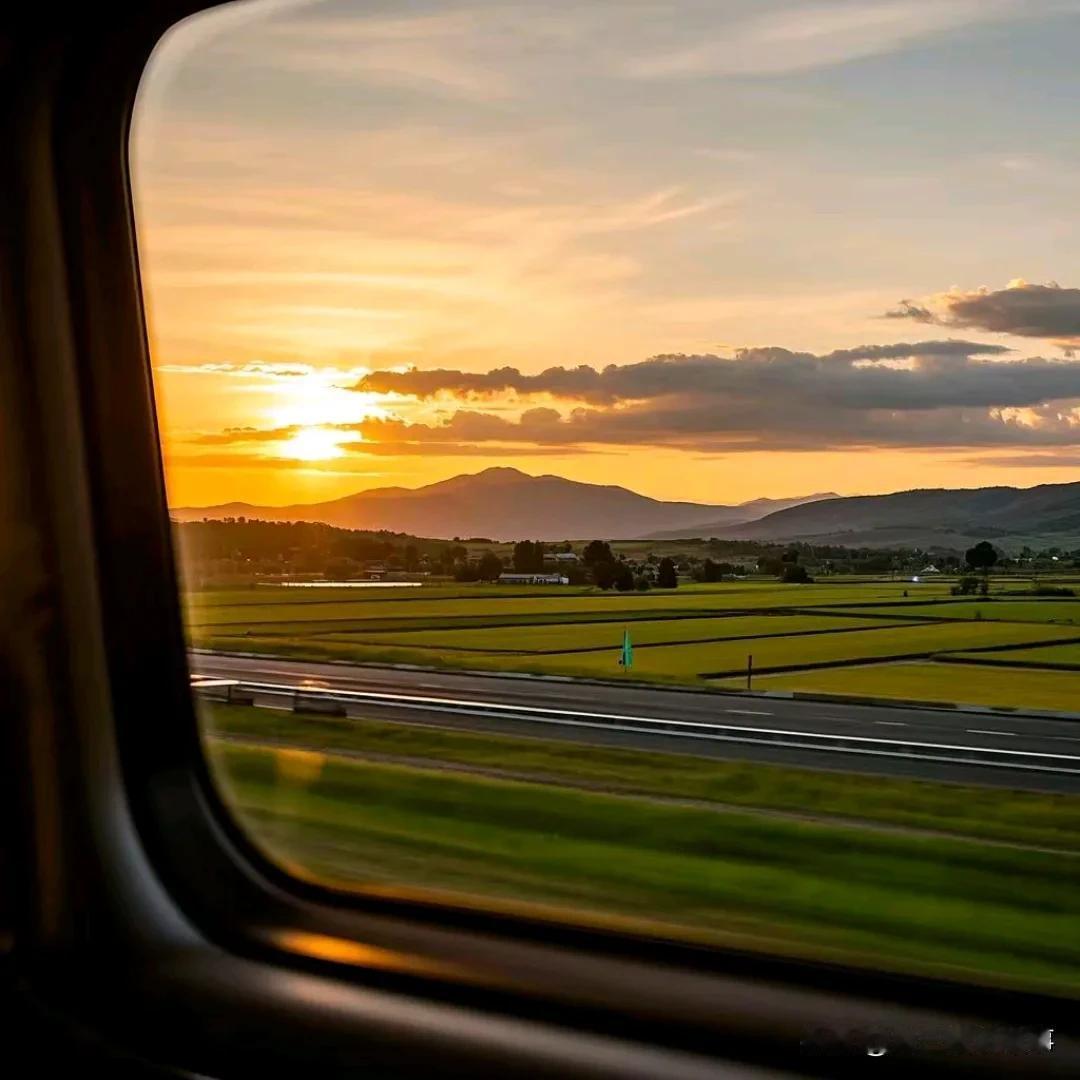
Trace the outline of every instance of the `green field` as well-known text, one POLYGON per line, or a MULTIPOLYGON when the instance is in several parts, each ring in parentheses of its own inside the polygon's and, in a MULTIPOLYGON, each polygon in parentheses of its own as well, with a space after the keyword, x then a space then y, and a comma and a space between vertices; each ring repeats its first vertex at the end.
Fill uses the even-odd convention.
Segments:
MULTIPOLYGON (((749 636, 710 643, 654 645, 635 650, 633 670, 625 673, 618 665, 618 648, 622 635, 622 624, 609 625, 602 636, 590 625, 588 636, 578 637, 579 627, 563 627, 531 651, 483 651, 485 639, 474 634, 461 643, 463 633, 451 631, 415 635, 427 644, 406 645, 401 638, 355 643, 352 637, 277 638, 209 639, 220 649, 236 648, 280 654, 364 662, 394 662, 460 668, 670 682, 703 683, 706 678, 745 670, 750 654, 759 673, 806 665, 841 665, 899 657, 918 656, 1013 644, 1021 645, 1073 636, 1075 632, 1063 628, 1025 624, 930 624, 875 627, 870 621, 865 628, 789 636, 749 636), (576 643, 601 641, 606 635, 609 648, 592 651, 572 651, 583 647, 576 643), (550 642, 561 637, 564 651, 550 651, 550 642)), ((488 649, 509 648, 505 643, 516 639, 505 629, 487 633, 488 649)), ((678 634, 678 621, 662 625, 662 633, 678 634)))
POLYGON ((216 712, 210 726, 246 743, 210 739, 211 756, 227 797, 260 845, 273 857, 311 877, 355 888, 411 888, 452 900, 495 902, 625 925, 702 941, 1076 994, 1080 989, 1080 941, 1075 934, 1075 913, 1080 902, 1080 858, 1074 852, 1079 800, 1061 796, 1035 796, 895 780, 886 781, 591 747, 570 755, 565 744, 414 729, 401 725, 270 718, 266 711, 229 709, 216 712), (782 810, 794 804, 803 819, 782 810))
MULTIPOLYGON (((431 600, 502 598, 523 596, 536 598, 538 589, 531 586, 505 586, 472 583, 463 585, 434 585, 369 588, 341 587, 286 587, 271 585, 255 586, 243 589, 217 589, 188 593, 187 606, 190 611, 209 610, 225 607, 258 606, 285 603, 333 603, 346 602, 352 604, 386 601, 431 600)), ((589 593, 593 590, 587 586, 561 587, 556 591, 561 596, 589 593)))
MULTIPOLYGON (((748 654, 752 654, 755 671, 815 664, 834 664, 953 651, 960 649, 1054 640, 1054 636, 1074 636, 1072 631, 1042 626, 977 624, 931 624, 824 634, 792 638, 778 637, 685 646, 659 646, 640 651, 634 658, 634 672, 640 677, 675 675, 699 676, 746 669, 748 654)), ((555 672, 563 669, 598 674, 606 672, 618 674, 614 650, 609 654, 547 654, 528 661, 531 669, 555 672)))
MULTIPOLYGON (((755 688, 762 690, 786 690, 872 696, 930 702, 953 702, 1018 709, 1044 709, 1080 712, 1080 676, 1069 672, 1043 671, 993 666, 986 664, 894 663, 839 669, 824 669, 755 678, 755 688)), ((736 689, 740 684, 736 679, 718 683, 736 689)))
MULTIPOLYGON (((928 618, 971 620, 991 620, 1017 622, 1046 622, 1080 626, 1080 600, 1062 600, 1051 598, 1036 600, 991 599, 982 600, 953 600, 924 605, 920 604, 899 612, 906 616, 920 616, 928 618)), ((892 606, 853 609, 862 613, 883 616, 897 616, 898 609, 892 606)))
POLYGON ((562 675, 735 689, 752 653, 757 689, 789 689, 1037 708, 1076 709, 1080 696, 1080 671, 1025 673, 1030 662, 1071 664, 1080 654, 1080 600, 1001 595, 996 585, 988 598, 953 598, 947 582, 836 581, 794 586, 770 581, 742 581, 642 593, 606 593, 586 587, 514 587, 451 585, 374 589, 254 589, 192 594, 187 604, 190 637, 194 645, 215 649, 344 661, 562 675), (635 648, 633 669, 625 671, 616 662, 624 630, 629 630, 635 648), (955 655, 967 663, 884 663, 888 661, 939 661, 955 655))
MULTIPOLYGON (((778 615, 757 616, 719 615, 708 618, 670 618, 662 621, 634 620, 631 628, 634 645, 642 645, 791 635, 850 629, 865 630, 876 627, 896 626, 896 621, 827 615, 778 615)), ((526 653, 615 648, 621 643, 626 620, 585 625, 578 623, 500 629, 495 643, 490 629, 460 630, 453 632, 452 648, 480 652, 496 651, 526 653)), ((404 633, 385 633, 376 638, 359 633, 326 635, 326 640, 351 642, 374 641, 405 648, 451 648, 444 630, 427 630, 404 633)))
MULTIPOLYGON (((188 601, 188 618, 191 628, 262 625, 281 621, 358 620, 436 616, 479 616, 489 612, 504 615, 543 614, 555 617, 577 613, 628 612, 642 618, 657 610, 696 613, 859 603, 903 602, 905 587, 897 583, 785 586, 772 583, 751 584, 741 583, 684 587, 674 591, 657 590, 646 594, 606 592, 575 587, 538 586, 525 595, 518 589, 505 591, 479 586, 474 594, 436 587, 389 589, 355 590, 334 590, 335 596, 311 598, 311 593, 322 590, 265 588, 235 603, 236 592, 224 594, 224 602, 215 602, 213 593, 194 594, 188 601)), ((936 584, 920 587, 910 601, 946 595, 946 588, 936 584)))
MULTIPOLYGON (((995 654, 992 658, 996 663, 1005 664, 1016 662, 1026 664, 1051 666, 1060 665, 1080 668, 1080 642, 1004 650, 995 654)), ((955 657, 980 662, 990 658, 980 654, 956 653, 955 657)))

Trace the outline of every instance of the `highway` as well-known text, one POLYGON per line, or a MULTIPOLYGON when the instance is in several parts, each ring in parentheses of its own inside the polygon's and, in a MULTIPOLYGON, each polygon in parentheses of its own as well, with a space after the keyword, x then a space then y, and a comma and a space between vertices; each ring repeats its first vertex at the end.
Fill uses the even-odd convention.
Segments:
POLYGON ((1080 723, 999 713, 970 713, 936 709, 909 709, 714 693, 690 693, 638 685, 597 685, 566 679, 542 679, 342 665, 269 657, 251 658, 195 653, 190 656, 193 674, 239 680, 260 705, 291 709, 298 692, 304 701, 333 700, 345 705, 347 715, 442 727, 545 737, 595 745, 618 746, 842 771, 1080 794, 1080 723))

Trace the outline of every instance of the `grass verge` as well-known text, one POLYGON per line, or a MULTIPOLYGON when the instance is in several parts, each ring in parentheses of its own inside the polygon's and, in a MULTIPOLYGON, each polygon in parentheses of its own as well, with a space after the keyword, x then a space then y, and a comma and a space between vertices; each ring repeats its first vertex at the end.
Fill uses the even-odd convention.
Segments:
POLYGON ((1075 934, 1080 897, 1080 860, 956 839, 927 838, 658 803, 639 797, 610 795, 337 758, 308 751, 212 743, 214 766, 236 811, 268 854, 325 879, 354 887, 396 885, 537 904, 594 917, 628 917, 680 935, 759 948, 1074 994, 1080 989, 1080 938, 1075 934))
POLYGON ((373 719, 360 720, 300 715, 279 711, 208 703, 204 715, 207 731, 256 741, 267 740, 318 751, 391 756, 436 764, 507 770, 545 782, 585 784, 611 791, 708 802, 731 806, 846 818, 1080 853, 1080 801, 1079 797, 841 773, 593 745, 531 737, 473 733, 373 719))

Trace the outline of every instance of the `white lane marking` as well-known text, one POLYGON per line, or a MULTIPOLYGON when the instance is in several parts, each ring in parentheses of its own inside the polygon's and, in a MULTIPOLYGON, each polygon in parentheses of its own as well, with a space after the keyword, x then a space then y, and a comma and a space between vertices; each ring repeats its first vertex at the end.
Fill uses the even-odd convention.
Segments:
MULTIPOLYGON (((597 720, 662 725, 659 729, 646 733, 696 735, 712 738, 725 738, 729 741, 761 741, 774 745, 799 746, 794 743, 780 744, 772 740, 755 740, 714 734, 719 731, 737 732, 741 735, 775 735, 798 738, 946 751, 956 751, 988 755, 997 754, 1018 757, 1048 759, 1080 763, 1080 756, 1021 750, 971 746, 759 727, 750 727, 609 713, 598 713, 484 701, 366 691, 334 690, 334 694, 360 701, 371 701, 391 707, 406 708, 421 705, 436 711, 460 712, 470 710, 486 710, 501 718, 522 715, 548 722, 566 722, 579 726, 612 727, 617 725, 590 723, 597 720), (691 728, 695 731, 677 731, 676 728, 691 728), (562 721, 562 717, 578 719, 562 721)), ((244 685, 257 690, 296 692, 296 686, 245 681, 244 685)), ((894 751, 879 751, 871 748, 830 746, 826 749, 852 753, 887 753, 897 757, 894 751)), ((1024 768, 1044 768, 1001 762, 1005 767, 1024 768)), ((898 755, 919 757, 924 760, 935 760, 927 755, 898 755)), ((810 744, 802 744, 802 748, 815 748, 810 744)), ((1080 771, 1080 770, 1044 770, 1043 771, 1080 771)))
MULTIPOLYGON (((616 723, 600 723, 557 718, 527 717, 532 722, 669 737, 683 737, 747 745, 757 745, 787 749, 804 749, 818 752, 855 754, 863 756, 878 756, 916 761, 993 767, 1042 773, 1080 775, 1080 770, 1020 762, 982 760, 933 754, 910 753, 890 750, 866 749, 858 747, 823 746, 805 743, 697 732, 637 727, 616 723)), ((512 714, 491 713, 488 718, 514 720, 523 719, 512 714)), ((459 709, 444 709, 433 707, 428 711, 464 715, 459 709)), ((954 749, 980 752, 993 752, 989 748, 958 747, 954 749)), ((898 746, 917 744, 886 740, 860 740, 888 743, 898 746)), ((814 733, 805 733, 806 737, 815 738, 824 737, 814 733)), ((924 744, 935 747, 940 744, 924 744)), ((1057 755, 1035 755, 1053 757, 1057 755)))
POLYGON ((887 721, 879 720, 873 722, 876 724, 886 726, 907 726, 906 722, 894 721, 887 721))
POLYGON ((966 729, 967 733, 1007 736, 1019 737, 1021 733, 1006 731, 987 729, 966 729))
POLYGON ((733 709, 729 708, 724 710, 727 714, 766 716, 774 715, 772 712, 755 710, 741 709, 733 709))

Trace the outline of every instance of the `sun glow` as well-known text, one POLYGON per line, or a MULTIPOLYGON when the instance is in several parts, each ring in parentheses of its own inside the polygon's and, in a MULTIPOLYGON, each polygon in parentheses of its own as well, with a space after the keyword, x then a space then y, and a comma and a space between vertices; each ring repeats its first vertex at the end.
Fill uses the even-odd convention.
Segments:
POLYGON ((321 425, 355 423, 370 417, 383 418, 389 414, 381 404, 383 395, 349 389, 362 375, 367 373, 367 368, 343 369, 331 367, 313 370, 301 376, 278 380, 267 387, 273 394, 273 403, 264 411, 268 421, 275 426, 299 425, 314 427, 321 425))
POLYGON ((316 461, 336 459, 345 455, 340 443, 352 437, 349 433, 319 427, 301 428, 280 445, 281 456, 300 461, 316 461))

